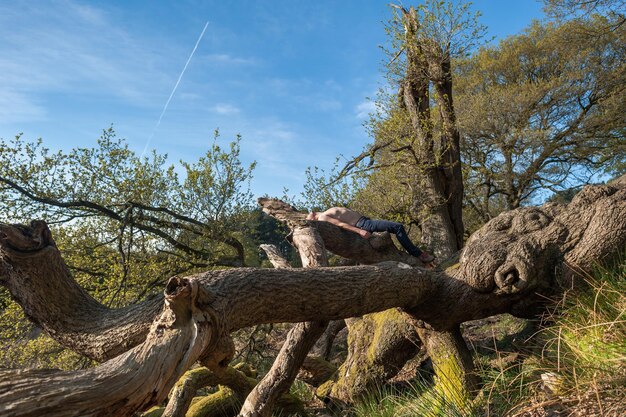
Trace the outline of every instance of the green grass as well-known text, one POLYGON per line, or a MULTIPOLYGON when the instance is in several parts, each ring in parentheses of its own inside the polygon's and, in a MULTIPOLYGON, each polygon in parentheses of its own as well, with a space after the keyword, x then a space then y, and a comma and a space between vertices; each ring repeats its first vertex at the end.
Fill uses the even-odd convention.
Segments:
POLYGON ((565 293, 555 305, 547 320, 550 324, 536 334, 537 353, 505 369, 497 369, 483 366, 480 372, 485 384, 481 398, 486 416, 514 416, 534 403, 551 402, 557 407, 575 407, 587 401, 595 401, 601 407, 602 402, 610 402, 617 397, 625 397, 626 387, 626 255, 609 267, 597 267, 593 273, 585 277, 585 284, 574 290, 565 293))
POLYGON ((356 403, 352 410, 352 415, 355 417, 392 417, 399 416, 399 412, 401 399, 398 392, 387 386, 383 386, 365 396, 356 403))
POLYGON ((573 377, 573 372, 576 371, 576 378, 585 380, 591 377, 601 375, 605 378, 619 377, 626 367, 626 259, 626 255, 613 268, 597 267, 594 274, 585 278, 588 288, 584 291, 572 292, 565 295, 561 302, 561 312, 556 319, 555 325, 547 329, 548 337, 548 355, 556 367, 555 371, 573 377))
POLYGON ((355 417, 413 417, 417 416, 426 417, 477 417, 481 415, 464 395, 455 396, 448 388, 444 391, 426 380, 418 379, 402 390, 393 389, 385 386, 379 388, 362 399, 353 407, 351 415, 355 417))
POLYGON ((610 267, 599 267, 585 279, 585 285, 567 293, 556 303, 548 320, 550 324, 534 336, 535 349, 520 355, 519 359, 504 367, 495 366, 485 357, 477 358, 478 371, 483 382, 483 388, 476 399, 469 401, 460 393, 451 392, 449 388, 443 391, 431 383, 419 380, 408 389, 400 392, 383 387, 368 395, 351 410, 354 417, 430 417, 517 416, 533 409, 533 403, 563 411, 576 407, 593 407, 603 416, 609 407, 615 415, 626 415, 626 319, 626 252, 622 257, 610 267))

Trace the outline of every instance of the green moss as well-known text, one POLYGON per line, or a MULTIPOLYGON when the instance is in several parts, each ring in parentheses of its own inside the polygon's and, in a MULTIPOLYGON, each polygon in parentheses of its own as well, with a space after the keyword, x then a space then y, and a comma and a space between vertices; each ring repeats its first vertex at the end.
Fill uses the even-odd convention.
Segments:
POLYGON ((465 372, 462 365, 454 354, 441 352, 438 352, 435 364, 436 376, 436 380, 435 389, 441 398, 445 398, 449 402, 454 403, 460 409, 464 409, 469 407, 470 403, 470 397, 467 391, 464 383, 465 379, 465 372))
POLYGON ((406 327, 406 321, 401 312, 397 309, 393 308, 385 311, 371 314, 367 316, 367 319, 373 321, 374 330, 371 341, 368 347, 367 355, 368 363, 373 367, 377 366, 377 361, 381 352, 381 347, 385 345, 385 340, 389 340, 400 332, 402 332, 402 327, 406 327))
POLYGON ((325 383, 316 391, 316 395, 321 398, 333 397, 338 398, 346 398, 358 395, 365 390, 371 388, 371 385, 382 382, 386 373, 385 353, 390 340, 393 340, 405 332, 408 325, 403 314, 396 308, 380 312, 366 315, 360 320, 351 323, 348 338, 352 359, 344 363, 338 372, 336 380, 325 383), (346 363, 350 368, 346 369, 346 363))
POLYGON ((319 398, 328 398, 334 386, 336 381, 331 379, 327 381, 321 385, 316 389, 315 395, 319 398))
POLYGON ((147 411, 141 414, 140 417, 161 417, 165 409, 164 407, 163 407, 156 406, 151 408, 147 411))
POLYGON ((188 371, 176 382, 175 387, 177 389, 181 389, 186 381, 190 379, 194 381, 207 375, 212 375, 211 371, 204 367, 198 367, 188 371))
MULTIPOLYGON (((258 374, 257 370, 253 368, 250 364, 244 362, 239 362, 233 366, 232 365, 232 369, 243 373, 247 376, 253 378, 257 378, 258 374)), ((231 367, 229 365, 228 373, 229 372, 234 372, 230 369, 231 367)))
POLYGON ((188 417, 217 417, 234 415, 238 410, 241 403, 233 391, 229 388, 220 386, 220 389, 215 393, 201 398, 191 405, 186 415, 188 417))

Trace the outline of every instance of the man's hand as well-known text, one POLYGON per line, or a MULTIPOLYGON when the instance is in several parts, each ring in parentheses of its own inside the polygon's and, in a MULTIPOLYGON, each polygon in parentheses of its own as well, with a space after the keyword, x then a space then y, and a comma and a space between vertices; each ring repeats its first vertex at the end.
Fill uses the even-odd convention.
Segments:
POLYGON ((370 238, 372 234, 369 232, 365 230, 361 229, 359 229, 358 233, 362 238, 366 239, 370 238))

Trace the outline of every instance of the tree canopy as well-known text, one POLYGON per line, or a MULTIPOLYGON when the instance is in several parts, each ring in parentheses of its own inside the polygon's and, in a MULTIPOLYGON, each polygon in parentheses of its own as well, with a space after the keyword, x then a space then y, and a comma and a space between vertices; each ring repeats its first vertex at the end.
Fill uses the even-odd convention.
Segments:
POLYGON ((500 200, 508 210, 517 207, 541 193, 556 192, 578 184, 598 180, 603 173, 618 174, 625 155, 624 104, 626 79, 624 30, 610 31, 592 39, 581 35, 582 29, 597 28, 606 24, 606 19, 598 17, 589 21, 572 21, 562 24, 536 22, 522 34, 505 39, 498 46, 485 48, 457 65, 456 85, 463 142, 462 146, 469 190, 465 199, 483 220, 487 220, 501 209, 500 200))

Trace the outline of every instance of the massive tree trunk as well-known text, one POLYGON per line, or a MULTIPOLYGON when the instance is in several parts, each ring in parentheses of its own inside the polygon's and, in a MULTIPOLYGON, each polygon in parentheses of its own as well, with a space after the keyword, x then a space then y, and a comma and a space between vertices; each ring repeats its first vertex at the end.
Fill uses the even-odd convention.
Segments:
POLYGON ((163 307, 163 294, 153 296, 138 304, 118 309, 111 309, 101 304, 92 297, 71 278, 69 271, 59 254, 51 235, 44 222, 34 221, 29 228, 16 226, 0 225, 1 258, 4 268, 0 265, 0 283, 8 289, 13 297, 22 307, 27 317, 61 344, 94 360, 103 361, 114 357, 143 342, 147 336, 150 326, 163 307), (55 307, 51 309, 48 303, 53 299, 55 307), (10 264, 8 259, 13 259, 10 264))
POLYGON ((334 404, 350 404, 383 384, 390 378, 396 375, 407 361, 415 356, 420 349, 421 343, 414 328, 402 312, 394 308, 386 311, 364 315, 362 318, 346 320, 348 328, 348 356, 335 375, 333 379, 326 382, 317 390, 318 397, 331 400, 334 404))
MULTIPOLYGON (((151 324, 163 307, 163 294, 157 294, 140 303, 125 308, 111 309, 99 303, 74 281, 61 257, 45 224, 37 221, 30 227, 0 225, 0 244, 3 244, 4 259, 14 258, 13 265, 0 273, 0 283, 8 289, 15 300, 21 305, 29 319, 43 329, 62 345, 99 362, 112 358, 143 342, 151 324), (51 310, 47 304, 48 299, 59 300, 58 306, 51 310)), ((327 223, 317 223, 317 228, 327 248, 332 252, 365 264, 372 264, 389 260, 402 262, 411 265, 423 265, 418 259, 396 249, 390 236, 386 233, 368 240, 362 239, 355 234, 327 223)), ((275 210, 286 209, 285 213, 295 213, 294 221, 302 220, 306 217, 289 206, 276 200, 267 200, 267 204, 275 206, 275 210)))
MULTIPOLYGON (((165 291, 166 307, 160 317, 154 322, 144 343, 96 368, 75 372, 63 372, 55 370, 34 370, 0 371, 0 411, 3 416, 112 416, 126 416, 164 399, 176 381, 220 335, 209 315, 201 309, 204 293, 197 280, 172 278, 165 291)), ((46 300, 51 303, 57 300, 46 300)))
MULTIPOLYGON (((332 380, 325 383, 317 391, 318 397, 339 404, 350 404, 372 388, 384 384, 386 380, 394 376, 403 366, 419 350, 420 342, 415 329, 397 309, 391 309, 386 311, 369 314, 359 318, 353 318, 348 321, 348 357, 337 371, 332 380)), ((387 233, 374 235, 369 240, 363 239, 355 233, 340 229, 343 233, 322 233, 327 246, 333 251, 347 258, 358 259, 363 263, 371 263, 373 259, 380 261, 383 256, 393 259, 405 260, 414 264, 423 265, 418 259, 396 249, 387 233)), ((286 223, 289 227, 297 229, 304 220, 304 214, 299 212, 289 205, 281 201, 262 198, 258 201, 266 213, 286 223)), ((330 223, 312 221, 307 223, 313 224, 319 230, 329 229, 330 223)))
MULTIPOLYGON (((174 383, 197 358, 206 364, 228 361, 229 332, 242 327, 273 322, 330 321, 400 307, 416 320, 424 320, 434 331, 454 333, 460 323, 505 312, 525 317, 564 284, 572 285, 575 271, 590 269, 595 263, 622 252, 626 242, 626 181, 625 177, 611 185, 585 187, 568 206, 551 203, 539 208, 523 208, 499 215, 471 237, 462 253, 458 264, 445 270, 427 270, 393 262, 370 266, 273 270, 248 268, 209 272, 171 280, 166 290, 166 305, 160 318, 156 319, 145 342, 124 354, 90 370, 70 373, 52 373, 48 371, 3 371, 0 380, 0 413, 13 416, 42 415, 106 415, 127 416, 162 400, 174 383)), ((52 315, 66 303, 75 303, 64 292, 72 281, 53 242, 45 225, 36 222, 32 227, 3 226, 0 230, 0 280, 27 310, 52 315), (34 290, 32 298, 28 289, 39 284, 48 291, 34 290), (29 304, 40 304, 39 310, 29 304)), ((116 333, 116 340, 108 344, 122 350, 126 343, 121 333, 116 333)))
POLYGON ((425 39, 419 35, 419 25, 416 10, 400 8, 403 14, 404 36, 404 45, 406 53, 406 73, 402 82, 402 104, 410 117, 413 133, 417 140, 415 152, 416 164, 420 170, 415 181, 415 194, 413 199, 416 203, 417 217, 422 219, 422 242, 433 249, 439 258, 448 258, 462 247, 463 241, 462 205, 463 187, 460 162, 459 135, 457 130, 452 101, 452 87, 450 67, 450 59, 432 39, 425 39), (435 98, 439 104, 442 126, 441 139, 436 143, 434 135, 434 124, 430 104, 430 87, 431 81, 434 85, 435 98))
MULTIPOLYGON (((406 55, 406 72, 403 82, 403 103, 411 119, 412 125, 418 139, 418 150, 419 166, 424 167, 424 178, 416 181, 418 193, 427 197, 422 199, 416 196, 415 201, 422 202, 420 211, 430 214, 422 224, 423 241, 432 247, 438 256, 448 258, 463 247, 464 229, 462 218, 463 188, 460 154, 460 136, 457 126, 452 94, 452 81, 450 44, 420 30, 420 24, 415 8, 406 9, 399 7, 403 14, 404 40, 406 55), (431 114, 429 93, 431 85, 439 112, 440 129, 438 140, 435 140, 433 128, 435 123, 431 114)), ((451 337, 447 330, 438 335, 438 330, 425 331, 419 332, 433 361, 443 352, 447 352, 448 362, 458 360, 456 364, 445 366, 460 369, 459 373, 467 388, 471 390, 471 371, 461 359, 467 356, 468 349, 461 337, 451 337), (432 341, 426 340, 432 336, 432 341)))

